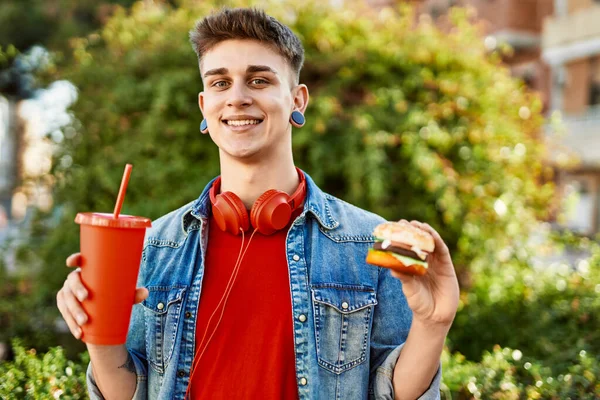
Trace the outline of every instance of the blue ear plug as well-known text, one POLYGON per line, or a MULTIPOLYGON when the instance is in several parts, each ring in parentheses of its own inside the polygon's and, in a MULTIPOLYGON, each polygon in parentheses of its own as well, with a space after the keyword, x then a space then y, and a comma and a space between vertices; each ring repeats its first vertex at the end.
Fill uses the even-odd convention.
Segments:
POLYGON ((203 119, 200 125, 200 130, 203 134, 204 133, 208 130, 207 122, 206 119, 203 119))
POLYGON ((297 111, 293 111, 291 114, 291 119, 293 123, 299 127, 303 126, 305 123, 305 118, 303 114, 301 112, 297 111))

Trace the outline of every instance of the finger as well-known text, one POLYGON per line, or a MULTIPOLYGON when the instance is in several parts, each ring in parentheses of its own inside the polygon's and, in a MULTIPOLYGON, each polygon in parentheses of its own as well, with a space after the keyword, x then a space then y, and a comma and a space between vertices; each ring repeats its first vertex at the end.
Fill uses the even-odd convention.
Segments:
POLYGON ((75 338, 78 339, 81 337, 82 331, 78 324, 76 322, 72 315, 69 311, 64 300, 64 294, 62 288, 57 295, 57 304, 58 308, 70 331, 75 338))
POLYGON ((445 246, 445 244, 443 240, 437 231, 430 226, 429 224, 420 222, 413 219, 410 223, 414 226, 423 230, 431 234, 434 239, 435 245, 436 243, 436 248, 445 246))
POLYGON ((66 282, 70 290, 77 298, 81 302, 85 300, 88 296, 88 292, 81 280, 80 272, 77 270, 70 273, 67 278, 66 282))
POLYGON ((439 234, 435 229, 428 224, 415 220, 411 220, 410 224, 423 230, 431 234, 434 239, 435 246, 434 253, 438 254, 444 258, 451 258, 448 247, 439 234))
POLYGON ((137 304, 141 302, 147 298, 149 294, 149 293, 148 289, 144 288, 137 288, 136 291, 134 300, 134 304, 137 304))
POLYGON ((81 304, 67 285, 65 285, 63 292, 63 300, 67 309, 70 313, 78 325, 80 326, 86 323, 88 319, 88 317, 81 305, 81 304))
POLYGON ((441 249, 446 248, 447 250, 447 247, 445 243, 437 231, 432 227, 429 224, 420 222, 413 219, 410 223, 415 226, 431 234, 433 237, 436 245, 436 249, 440 248, 441 249))
POLYGON ((81 266, 81 260, 82 262, 81 253, 73 253, 75 254, 71 254, 66 260, 66 265, 69 267, 76 267, 81 266))
POLYGON ((408 284, 412 282, 415 278, 415 276, 414 275, 406 274, 398 272, 395 270, 390 269, 391 275, 401 280, 403 284, 408 284))
POLYGON ((423 230, 429 232, 429 228, 428 230, 426 224, 416 220, 411 220, 410 223, 411 225, 423 230))
POLYGON ((425 224, 419 221, 415 220, 412 220, 411 219, 410 224, 420 228, 423 229, 423 228, 425 224))
POLYGON ((423 229, 430 233, 434 238, 436 246, 436 250, 437 249, 445 250, 445 252, 449 252, 447 246, 437 231, 427 223, 425 223, 421 225, 423 225, 423 229))
POLYGON ((391 275, 400 280, 402 284, 402 290, 407 300, 412 298, 419 293, 422 287, 419 277, 413 275, 401 273, 394 270, 389 270, 391 271, 391 275))

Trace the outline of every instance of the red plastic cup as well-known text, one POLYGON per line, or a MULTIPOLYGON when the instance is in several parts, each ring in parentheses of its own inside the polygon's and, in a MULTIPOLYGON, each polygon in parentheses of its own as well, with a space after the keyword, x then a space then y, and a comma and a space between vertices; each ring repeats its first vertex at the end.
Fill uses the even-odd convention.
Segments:
POLYGON ((152 226, 149 218, 124 215, 114 218, 113 214, 99 213, 78 213, 74 221, 80 225, 81 279, 89 294, 87 299, 81 303, 88 316, 88 322, 82 326, 82 339, 85 343, 108 345, 125 344, 135 296, 136 284, 141 259, 146 228, 152 226))

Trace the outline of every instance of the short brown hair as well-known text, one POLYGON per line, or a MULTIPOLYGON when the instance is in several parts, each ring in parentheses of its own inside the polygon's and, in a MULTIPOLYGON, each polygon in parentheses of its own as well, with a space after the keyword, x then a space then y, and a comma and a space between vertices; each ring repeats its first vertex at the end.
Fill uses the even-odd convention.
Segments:
POLYGON ((249 39, 259 41, 270 46, 285 58, 291 67, 297 82, 304 60, 304 49, 299 39, 289 28, 259 9, 251 8, 225 8, 216 13, 199 20, 190 32, 190 42, 200 61, 205 53, 222 41, 233 39, 249 39))

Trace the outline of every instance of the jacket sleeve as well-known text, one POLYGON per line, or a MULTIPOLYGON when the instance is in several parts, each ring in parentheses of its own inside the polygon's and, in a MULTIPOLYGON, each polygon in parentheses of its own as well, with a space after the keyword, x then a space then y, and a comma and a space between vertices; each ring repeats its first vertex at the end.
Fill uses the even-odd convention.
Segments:
MULTIPOLYGON (((381 365, 376 369, 374 377, 372 379, 373 390, 371 398, 376 399, 394 400, 394 391, 392 381, 394 368, 404 344, 400 345, 390 353, 381 365)), ((440 365, 427 391, 418 398, 421 400, 436 400, 440 399, 440 388, 442 376, 440 365)))
MULTIPOLYGON (((375 307, 373 321, 373 327, 371 332, 369 398, 394 400, 394 393, 392 380, 394 368, 408 335, 412 321, 412 313, 403 294, 401 281, 392 276, 388 269, 381 268, 379 272, 379 279, 377 299, 378 303, 375 307)), ((428 389, 419 399, 426 400, 440 399, 441 365, 428 389)))

